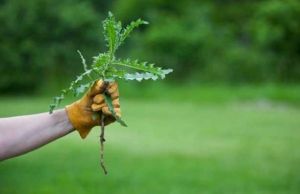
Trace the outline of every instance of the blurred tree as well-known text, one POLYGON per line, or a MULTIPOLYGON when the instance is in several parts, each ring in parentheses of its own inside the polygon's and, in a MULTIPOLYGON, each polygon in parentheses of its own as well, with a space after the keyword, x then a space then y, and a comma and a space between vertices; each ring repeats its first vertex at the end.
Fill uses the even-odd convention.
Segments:
POLYGON ((199 80, 212 82, 214 81, 232 83, 275 81, 300 81, 299 65, 299 27, 300 21, 294 19, 299 17, 298 11, 300 7, 297 0, 289 0, 285 6, 285 2, 271 0, 267 1, 252 1, 248 0, 238 1, 231 0, 221 1, 197 1, 191 0, 174 2, 155 0, 144 0, 142 4, 137 0, 118 0, 114 5, 115 12, 126 21, 139 16, 143 16, 155 25, 150 25, 144 32, 139 34, 136 38, 134 46, 140 48, 134 51, 126 50, 135 55, 142 55, 149 60, 153 59, 158 63, 173 67, 176 71, 171 75, 177 80, 199 80), (278 25, 284 34, 275 40, 271 34, 276 32, 278 25), (261 37, 260 33, 265 33, 266 27, 268 31, 267 36, 261 37), (268 19, 276 17, 276 22, 268 19))
POLYGON ((284 1, 276 0, 270 0, 259 4, 257 7, 257 11, 254 15, 253 20, 250 24, 250 30, 252 33, 253 41, 260 51, 265 53, 265 57, 268 57, 275 73, 274 78, 279 81, 300 81, 300 19, 300 1, 296 0, 288 0, 284 1))
POLYGON ((75 49, 82 49, 84 54, 93 52, 100 47, 99 28, 100 30, 100 18, 89 2, 85 2, 68 0, 30 0, 26 1, 10 0, 0 6, 0 21, 1 25, 0 32, 0 59, 1 63, 0 68, 1 75, 0 80, 0 89, 2 92, 9 91, 16 91, 30 89, 31 91, 43 82, 58 81, 60 77, 66 78, 67 75, 73 75, 80 67, 80 59, 75 49))
POLYGON ((300 35, 300 2, 296 0, 267 0, 263 1, 255 0, 216 0, 212 1, 206 0, 201 1, 195 0, 176 1, 166 0, 130 0, 104 1, 90 0, 85 1, 73 0, 29 0, 25 1, 15 0, 1 0, 0 5, 0 67, 0 92, 24 89, 33 89, 48 83, 61 83, 81 70, 80 60, 75 50, 80 49, 88 59, 104 47, 100 33, 100 22, 111 8, 117 17, 126 23, 139 17, 146 19, 152 24, 141 29, 134 37, 130 43, 125 45, 119 54, 136 55, 143 58, 175 69, 172 78, 181 82, 190 81, 235 83, 284 82, 300 81, 300 35))

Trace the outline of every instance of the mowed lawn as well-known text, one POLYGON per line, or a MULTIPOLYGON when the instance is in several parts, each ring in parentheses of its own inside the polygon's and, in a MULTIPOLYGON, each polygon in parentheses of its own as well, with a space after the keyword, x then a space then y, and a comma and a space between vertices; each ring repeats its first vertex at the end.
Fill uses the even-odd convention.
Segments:
MULTIPOLYGON (((300 108, 291 106, 266 102, 233 102, 220 104, 216 103, 185 102, 160 100, 122 100, 123 115, 129 126, 125 128, 115 124, 108 127, 106 133, 105 160, 109 173, 106 177, 99 165, 99 129, 95 128, 90 136, 85 141, 81 140, 76 132, 69 135, 24 156, 0 162, 0 194, 25 194, 64 193, 81 194, 85 193, 126 194, 220 194, 224 193, 259 194, 279 194, 300 193, 300 108)), ((0 98, 0 117, 34 113, 47 111, 49 99, 45 98, 0 98)))

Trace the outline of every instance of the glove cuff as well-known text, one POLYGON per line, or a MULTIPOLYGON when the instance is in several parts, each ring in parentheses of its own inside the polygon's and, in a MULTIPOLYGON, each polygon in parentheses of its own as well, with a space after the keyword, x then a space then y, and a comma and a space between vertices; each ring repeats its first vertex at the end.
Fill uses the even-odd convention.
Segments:
POLYGON ((81 114, 80 115, 81 111, 79 109, 79 103, 77 102, 75 102, 70 105, 66 106, 65 109, 66 111, 70 122, 74 128, 75 129, 79 132, 79 136, 80 135, 82 139, 86 138, 86 137, 91 130, 92 127, 82 125, 83 121, 81 120, 84 120, 81 114))

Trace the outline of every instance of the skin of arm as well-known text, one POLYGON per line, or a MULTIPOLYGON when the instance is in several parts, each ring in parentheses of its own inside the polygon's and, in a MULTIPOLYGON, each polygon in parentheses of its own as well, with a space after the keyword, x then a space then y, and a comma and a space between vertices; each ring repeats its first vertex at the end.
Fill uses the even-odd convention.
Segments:
POLYGON ((29 115, 12 117, 4 118, 0 118, 0 161, 7 159, 29 152, 57 139, 68 134, 74 130, 72 125, 69 120, 68 116, 65 109, 61 109, 56 111, 52 114, 47 113, 49 112, 44 113, 29 115))
POLYGON ((116 82, 112 82, 107 84, 102 80, 98 80, 93 85, 85 94, 81 99, 67 106, 63 109, 57 110, 51 114, 47 112, 38 114, 20 116, 5 118, 0 118, 0 161, 24 154, 66 135, 71 132, 76 128, 82 138, 84 139, 94 126, 97 126, 101 117, 104 116, 104 124, 107 125, 115 121, 115 120, 108 108, 103 95, 104 91, 106 90, 113 100, 112 102, 115 111, 118 116, 121 117, 118 86, 116 82), (99 117, 98 119, 93 119, 93 115, 99 117))

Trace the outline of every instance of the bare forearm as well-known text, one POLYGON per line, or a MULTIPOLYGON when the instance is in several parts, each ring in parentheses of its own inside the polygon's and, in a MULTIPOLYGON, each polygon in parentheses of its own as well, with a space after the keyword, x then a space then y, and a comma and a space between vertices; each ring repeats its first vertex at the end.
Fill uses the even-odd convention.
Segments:
POLYGON ((6 118, 0 118, 0 160, 7 159, 19 155, 23 154, 40 147, 46 144, 71 132, 73 128, 64 109, 55 111, 53 114, 46 113, 6 118))

